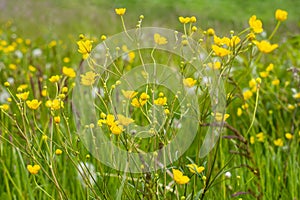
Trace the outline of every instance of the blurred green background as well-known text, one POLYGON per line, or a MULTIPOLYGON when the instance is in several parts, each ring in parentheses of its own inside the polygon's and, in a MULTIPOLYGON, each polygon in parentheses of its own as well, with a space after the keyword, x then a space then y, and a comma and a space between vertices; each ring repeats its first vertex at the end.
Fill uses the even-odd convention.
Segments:
POLYGON ((23 36, 33 39, 39 37, 59 39, 64 39, 71 35, 77 35, 81 33, 96 36, 103 34, 111 35, 121 31, 121 22, 118 16, 115 15, 114 8, 121 7, 127 7, 127 12, 125 17, 127 29, 134 28, 141 13, 145 16, 143 26, 157 26, 182 30, 178 21, 178 16, 187 16, 194 15, 198 17, 197 26, 206 29, 210 27, 215 28, 220 35, 231 30, 239 31, 248 26, 248 20, 251 15, 256 14, 263 22, 266 31, 271 31, 275 24, 274 13, 277 8, 285 9, 289 12, 288 19, 280 29, 281 32, 285 32, 289 34, 299 33, 300 15, 298 11, 300 4, 300 0, 253 0, 249 1, 245 0, 143 0, 116 0, 110 1, 98 0, 0 0, 0 21, 2 25, 9 20, 13 21, 17 28, 17 32, 23 36))

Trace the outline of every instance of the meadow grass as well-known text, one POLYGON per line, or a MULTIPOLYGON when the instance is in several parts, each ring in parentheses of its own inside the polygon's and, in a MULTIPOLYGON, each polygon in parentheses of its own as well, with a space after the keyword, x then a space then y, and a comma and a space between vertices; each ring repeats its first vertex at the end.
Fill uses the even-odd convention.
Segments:
MULTIPOLYGON (((234 4, 223 1, 204 1, 197 3, 191 1, 163 2, 154 1, 139 5, 135 1, 115 2, 113 8, 127 6, 127 10, 116 14, 110 3, 95 1, 88 3, 76 1, 29 1, 23 4, 18 1, 5 2, 8 10, 23 9, 27 12, 15 16, 14 22, 8 21, 1 27, 0 44, 1 111, 0 116, 0 199, 298 199, 300 195, 299 152, 300 133, 298 116, 300 95, 299 56, 300 36, 292 32, 298 29, 293 27, 298 18, 295 14, 296 2, 290 1, 277 3, 289 12, 288 19, 275 19, 274 14, 278 4, 270 1, 251 4, 242 0, 234 4), (189 148, 172 163, 156 171, 148 172, 146 163, 137 166, 143 173, 123 172, 105 165, 97 155, 111 157, 113 152, 98 144, 99 137, 104 137, 121 149, 137 153, 154 151, 170 143, 180 131, 184 129, 187 141, 196 123, 195 138, 189 148), (121 43, 133 41, 135 30, 140 31, 147 22, 151 25, 174 27, 179 38, 176 43, 164 32, 151 32, 152 48, 129 50, 130 45, 121 43), (177 75, 171 76, 169 87, 148 82, 151 70, 147 73, 138 67, 142 66, 146 71, 147 62, 160 69, 158 64, 165 64, 177 75), (210 130, 216 130, 218 135, 214 148, 203 157, 199 157, 206 133, 211 134, 210 130), (145 84, 127 91, 122 91, 125 80, 119 81, 120 77, 135 70, 139 72, 129 77, 136 81, 145 80, 145 84), (214 110, 214 86, 223 87, 212 78, 223 81, 225 93, 217 97, 219 104, 225 99, 226 110, 214 110), (153 137, 139 139, 134 135, 140 131, 133 124, 150 125, 148 133, 153 137), (112 40, 120 45, 110 46, 110 37, 102 35, 124 30, 123 41, 112 40), (261 33, 259 22, 248 25, 248 19, 255 13, 263 22, 265 33, 261 33), (203 72, 202 76, 193 66, 199 56, 203 72), (187 112, 191 123, 181 128, 180 120, 185 119, 187 112), (101 68, 117 54, 107 71, 101 68), (38 15, 45 24, 36 24, 32 17, 38 15), (179 85, 183 91, 170 91, 171 85, 179 85), (90 98, 95 98, 95 111, 90 107, 90 98), (190 16, 195 14, 197 20, 190 18, 177 18, 182 15, 190 16), (179 49, 182 54, 173 55, 172 48, 179 49), (262 44, 262 40, 268 40, 273 46, 262 44), (185 51, 189 52, 188 59, 184 59, 185 51), (47 7, 52 15, 43 12, 47 7), (12 2, 21 4, 13 8, 12 2), (142 10, 139 14, 129 10, 142 10), (203 23, 205 18, 214 20, 203 23), (170 47, 169 51, 163 50, 166 46, 170 47), (91 26, 88 19, 96 24, 91 26), (166 9, 168 14, 161 16, 166 9), (35 36, 32 30, 39 32, 35 36), (188 112, 193 109, 200 112, 188 112), (237 5, 247 9, 241 10, 237 5), (28 16, 25 21, 22 15, 28 16), (294 34, 286 33, 285 29, 294 34), (24 30, 28 26, 31 30, 24 30)), ((176 152, 166 151, 171 158, 176 157, 176 152)), ((158 70, 159 74, 171 75, 167 71, 158 70)), ((213 134, 208 144, 215 139, 213 134)), ((163 156, 158 153, 157 159, 163 156)))

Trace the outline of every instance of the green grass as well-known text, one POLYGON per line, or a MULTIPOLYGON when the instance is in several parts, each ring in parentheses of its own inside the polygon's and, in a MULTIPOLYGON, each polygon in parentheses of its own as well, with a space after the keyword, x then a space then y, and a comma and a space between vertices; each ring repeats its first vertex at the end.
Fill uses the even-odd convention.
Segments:
POLYGON ((289 19, 283 26, 282 32, 287 32, 293 34, 299 31, 299 26, 300 18, 298 14, 298 9, 300 6, 300 2, 291 0, 283 1, 278 0, 274 1, 269 0, 265 1, 254 0, 250 1, 236 0, 232 1, 228 0, 203 0, 199 1, 185 0, 174 1, 166 0, 161 2, 157 0, 151 1, 136 1, 132 0, 124 1, 99 1, 95 0, 87 1, 72 0, 58 1, 60 0, 47 1, 29 0, 25 2, 20 0, 6 0, 1 4, 0 21, 3 23, 8 20, 12 20, 16 25, 18 32, 24 36, 32 38, 40 37, 46 40, 53 36, 57 38, 64 39, 70 36, 76 36, 80 33, 85 33, 99 38, 101 34, 113 35, 121 31, 120 26, 112 26, 110 25, 119 23, 117 16, 113 12, 116 7, 126 7, 128 10, 126 16, 126 22, 129 27, 133 27, 137 24, 138 16, 142 14, 146 17, 144 21, 144 26, 157 26, 169 28, 179 28, 178 16, 193 15, 198 17, 197 26, 200 26, 204 30, 211 27, 218 29, 220 35, 227 33, 231 30, 236 30, 241 27, 248 27, 247 21, 251 15, 256 14, 262 20, 265 25, 266 30, 271 30, 274 23, 274 13, 277 8, 286 9, 289 13, 289 19))

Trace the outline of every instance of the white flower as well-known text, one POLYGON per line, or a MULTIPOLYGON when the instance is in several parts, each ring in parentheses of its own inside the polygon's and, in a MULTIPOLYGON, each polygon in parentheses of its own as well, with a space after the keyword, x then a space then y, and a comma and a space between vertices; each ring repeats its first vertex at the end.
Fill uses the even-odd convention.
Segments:
POLYGON ((42 50, 38 48, 37 48, 33 50, 32 53, 33 57, 38 57, 42 55, 42 50))
POLYGON ((231 178, 232 175, 231 174, 228 170, 225 174, 226 179, 227 178, 231 178))
POLYGON ((7 101, 7 97, 8 99, 10 97, 9 93, 5 90, 3 90, 0 94, 0 103, 3 103, 7 101))

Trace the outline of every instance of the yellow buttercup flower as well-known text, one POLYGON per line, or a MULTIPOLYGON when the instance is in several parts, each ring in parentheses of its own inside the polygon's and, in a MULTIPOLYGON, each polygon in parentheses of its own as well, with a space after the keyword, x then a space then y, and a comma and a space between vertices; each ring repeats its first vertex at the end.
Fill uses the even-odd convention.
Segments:
POLYGON ((121 134, 123 130, 122 126, 118 125, 114 123, 110 128, 111 132, 116 135, 117 135, 121 134))
POLYGON ((179 19, 180 23, 184 24, 188 24, 187 23, 191 22, 191 18, 189 17, 184 17, 180 16, 179 19))
POLYGON ((166 38, 157 33, 155 33, 154 36, 154 40, 156 44, 161 45, 167 44, 167 42, 168 42, 166 38))
POLYGON ((259 33, 263 32, 262 24, 261 20, 258 20, 255 15, 254 15, 250 17, 249 21, 249 25, 251 29, 252 29, 254 33, 259 33))
POLYGON ((224 116, 222 113, 216 112, 217 113, 212 113, 212 116, 214 116, 215 120, 219 122, 224 121, 226 121, 230 116, 230 115, 225 113, 224 116))
POLYGON ((127 90, 129 91, 122 90, 122 93, 124 97, 128 99, 132 99, 134 97, 138 94, 138 92, 127 90))
POLYGON ((200 172, 204 171, 205 168, 202 166, 199 167, 195 164, 188 164, 187 167, 189 168, 190 172, 195 173, 196 173, 197 170, 197 173, 202 173, 200 172))
POLYGON ((237 111, 237 116, 241 116, 243 112, 241 108, 238 108, 237 111))
POLYGON ((261 133, 256 134, 256 138, 257 138, 259 142, 264 142, 264 139, 265 137, 263 132, 259 132, 261 133))
POLYGON ((60 78, 59 75, 54 75, 53 77, 52 75, 49 79, 50 82, 53 83, 58 82, 60 78))
POLYGON ((55 152, 56 155, 61 155, 62 154, 62 150, 60 149, 56 149, 55 152))
POLYGON ((277 78, 272 81, 272 85, 279 85, 280 84, 280 80, 277 78))
POLYGON ((74 78, 76 75, 76 73, 73 68, 63 67, 62 71, 64 75, 69 76, 67 77, 74 78))
POLYGON ((278 44, 271 44, 267 41, 265 40, 260 41, 262 42, 257 41, 253 41, 253 42, 258 48, 261 52, 265 53, 269 53, 276 49, 278 46, 278 44))
POLYGON ((183 82, 184 86, 191 88, 192 87, 196 84, 197 80, 195 80, 192 78, 185 78, 187 79, 183 79, 183 82))
POLYGON ((155 101, 154 99, 154 104, 163 106, 167 104, 167 97, 161 97, 157 98, 155 101))
POLYGON ((92 71, 88 71, 90 72, 86 72, 84 75, 80 75, 81 77, 81 84, 86 86, 90 86, 94 84, 95 80, 95 79, 98 75, 92 71))
POLYGON ((299 92, 295 94, 294 93, 293 98, 298 99, 300 99, 300 92, 299 92))
POLYGON ((217 56, 223 57, 231 53, 232 52, 227 49, 220 47, 216 45, 212 45, 212 48, 214 52, 217 56))
POLYGON ((215 34, 215 33, 214 29, 210 28, 208 29, 206 30, 208 31, 206 31, 209 36, 214 36, 215 34))
POLYGON ((219 46, 225 45, 229 46, 231 41, 230 38, 226 37, 221 38, 215 35, 214 36, 214 43, 219 46))
POLYGON ((277 9, 275 13, 275 16, 276 20, 281 21, 285 21, 286 20, 288 16, 288 12, 284 10, 278 9, 277 9))
POLYGON ((7 104, 2 104, 1 106, 0 104, 0 109, 4 111, 10 110, 9 109, 9 105, 7 104))
POLYGON ((207 66, 215 70, 222 68, 221 67, 221 62, 217 61, 213 63, 208 63, 207 66))
POLYGON ((120 16, 123 16, 125 14, 126 10, 126 8, 116 8, 115 11, 116 14, 120 16))
POLYGON ((128 118, 121 114, 117 114, 119 124, 126 126, 127 126, 132 123, 135 121, 131 118, 128 118))
POLYGON ((243 93, 244 100, 247 100, 251 98, 253 94, 250 90, 247 90, 244 92, 243 93))
POLYGON ((82 39, 81 40, 77 42, 78 48, 78 52, 82 54, 83 58, 83 59, 87 59, 87 58, 89 55, 92 49, 92 41, 87 39, 86 40, 82 39))
POLYGON ((237 45, 241 40, 238 36, 234 36, 230 39, 229 46, 232 47, 233 47, 237 45))
POLYGON ((54 121, 56 124, 60 123, 61 119, 60 120, 60 116, 56 116, 54 117, 54 121))
POLYGON ((64 105, 63 101, 62 101, 58 99, 54 99, 53 101, 51 100, 46 101, 46 107, 48 107, 52 109, 53 110, 59 110, 59 109, 64 107, 64 105))
POLYGON ((285 135, 286 139, 291 140, 293 137, 294 136, 290 133, 286 133, 285 135))
POLYGON ((137 107, 141 107, 141 105, 138 99, 137 98, 133 98, 135 99, 132 99, 131 104, 132 106, 137 107))
POLYGON ((274 144, 275 146, 282 147, 283 145, 283 140, 281 138, 277 138, 279 139, 274 140, 274 144))
POLYGON ((173 174, 173 178, 176 183, 181 184, 187 184, 190 180, 188 176, 184 176, 182 172, 176 169, 172 169, 173 174))
POLYGON ((27 169, 30 173, 34 175, 38 173, 38 171, 42 168, 38 165, 33 165, 35 166, 29 165, 27 165, 27 169))
POLYGON ((27 100, 27 99, 29 95, 29 91, 27 92, 16 94, 17 98, 19 98, 19 99, 24 101, 27 100))
POLYGON ((271 63, 267 66, 266 71, 268 72, 272 71, 274 68, 274 64, 271 63))
POLYGON ((269 73, 270 72, 264 71, 259 73, 262 78, 264 78, 268 77, 269 73))
POLYGON ((31 109, 34 110, 35 110, 40 106, 41 102, 41 101, 36 100, 38 99, 33 99, 32 101, 28 101, 30 100, 26 101, 27 106, 31 109))

